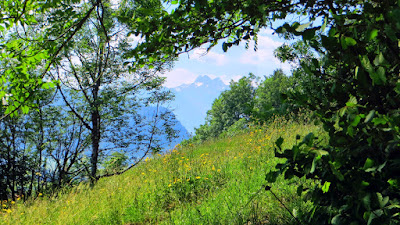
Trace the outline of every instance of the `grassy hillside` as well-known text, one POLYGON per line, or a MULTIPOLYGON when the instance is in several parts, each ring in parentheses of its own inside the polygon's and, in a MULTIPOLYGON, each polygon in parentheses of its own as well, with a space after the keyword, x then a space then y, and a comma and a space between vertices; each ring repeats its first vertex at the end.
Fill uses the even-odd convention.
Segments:
MULTIPOLYGON (((167 154, 159 155, 149 159, 122 175, 101 179, 95 187, 91 188, 84 184, 60 194, 56 197, 43 195, 31 203, 7 203, 3 205, 3 212, 0 218, 2 224, 161 224, 289 224, 294 222, 291 216, 274 197, 270 192, 264 190, 261 186, 265 183, 265 173, 277 164, 277 159, 273 157, 273 144, 280 135, 284 138, 286 147, 294 143, 296 134, 304 135, 311 131, 321 132, 320 128, 313 125, 288 122, 277 120, 267 127, 253 127, 248 132, 232 137, 222 138, 199 145, 179 146, 167 154)), ((295 213, 302 207, 308 207, 296 195, 296 183, 305 182, 300 180, 283 181, 283 179, 272 185, 272 190, 289 209, 295 213)))

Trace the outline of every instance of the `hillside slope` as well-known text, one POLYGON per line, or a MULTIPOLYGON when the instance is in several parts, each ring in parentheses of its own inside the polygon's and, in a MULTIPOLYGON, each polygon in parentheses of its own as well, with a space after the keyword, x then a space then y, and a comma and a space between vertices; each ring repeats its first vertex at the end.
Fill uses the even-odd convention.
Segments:
MULTIPOLYGON (((222 138, 199 145, 179 146, 165 155, 158 155, 146 161, 122 175, 101 179, 94 188, 90 188, 85 183, 61 194, 57 197, 43 195, 30 204, 16 203, 9 211, 0 216, 0 220, 4 224, 140 224, 290 224, 295 222, 291 216, 274 197, 270 192, 263 189, 262 185, 266 184, 265 179, 266 172, 275 166, 278 160, 273 157, 273 144, 280 135, 284 138, 286 147, 294 143, 296 134, 304 135, 311 131, 316 132, 322 132, 320 127, 277 120, 267 127, 255 127, 244 133, 233 137, 222 138)), ((296 212, 302 207, 308 207, 296 196, 296 183, 304 182, 300 180, 283 181, 283 179, 273 184, 272 189, 277 196, 292 212, 296 212)))

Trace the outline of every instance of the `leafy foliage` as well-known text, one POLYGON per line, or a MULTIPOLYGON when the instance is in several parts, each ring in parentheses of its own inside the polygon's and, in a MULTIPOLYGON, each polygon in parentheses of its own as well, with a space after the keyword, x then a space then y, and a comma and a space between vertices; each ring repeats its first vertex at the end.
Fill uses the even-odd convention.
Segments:
POLYGON ((204 1, 188 0, 181 2, 176 10, 159 18, 153 18, 157 26, 145 39, 149 41, 141 45, 137 50, 148 52, 150 56, 143 56, 142 61, 149 57, 156 57, 164 49, 176 54, 187 51, 207 43, 212 47, 218 40, 228 38, 222 45, 224 51, 243 40, 254 39, 257 43, 257 33, 260 28, 268 26, 270 22, 294 14, 307 15, 309 22, 301 24, 300 22, 286 23, 274 30, 285 38, 300 37, 317 53, 324 56, 319 58, 311 56, 308 61, 300 61, 303 73, 313 83, 297 95, 291 96, 299 105, 311 110, 319 117, 330 136, 329 145, 323 145, 311 134, 305 137, 303 141, 289 150, 279 151, 283 140, 279 140, 277 155, 288 160, 277 167, 277 171, 268 175, 270 181, 274 180, 275 175, 282 173, 288 178, 294 176, 305 177, 316 180, 321 183, 308 191, 309 198, 315 205, 304 221, 313 224, 399 224, 399 157, 398 150, 400 146, 399 131, 400 118, 399 108, 400 102, 399 75, 400 55, 399 50, 400 2, 392 0, 384 1, 267 1, 204 1), (161 48, 156 47, 161 39, 164 44, 161 48), (317 17, 324 21, 319 24, 317 17))
POLYGON ((165 79, 159 77, 160 70, 170 68, 172 58, 165 59, 168 63, 158 61, 132 68, 126 67, 126 60, 122 56, 124 52, 136 46, 128 37, 133 31, 120 22, 134 14, 144 17, 162 8, 161 1, 123 1, 116 3, 106 0, 86 1, 74 0, 34 1, 28 0, 20 1, 8 0, 0 2, 0 71, 1 75, 0 84, 1 113, 0 124, 5 129, 0 137, 3 142, 0 160, 1 182, 1 199, 15 198, 16 192, 29 196, 61 187, 77 180, 81 181, 89 177, 94 181, 97 177, 97 167, 100 160, 115 151, 129 152, 131 162, 139 161, 149 153, 160 151, 162 143, 157 140, 165 133, 169 141, 175 137, 175 131, 172 127, 175 120, 169 111, 158 111, 162 104, 171 100, 171 94, 160 87, 165 79), (139 115, 139 108, 157 105, 157 114, 144 116, 139 115), (138 157, 139 153, 143 153, 142 158, 138 157), (18 166, 25 161, 25 165, 18 166))
MULTIPOLYGON (((288 91, 288 89, 293 87, 294 77, 293 76, 289 77, 284 74, 282 70, 277 70, 269 77, 265 77, 265 80, 257 87, 256 92, 254 98, 254 107, 252 115, 254 119, 261 121, 266 121, 274 115, 282 115, 289 111, 289 107, 288 103, 285 103, 282 95, 286 94, 288 91)), ((294 109, 290 109, 291 111, 294 109)))
POLYGON ((230 89, 225 91, 213 102, 212 109, 207 112, 207 119, 206 123, 196 130, 196 135, 200 140, 204 140, 208 138, 216 137, 220 134, 227 129, 237 121, 243 118, 244 119, 249 120, 251 112, 253 107, 254 87, 252 86, 252 82, 254 79, 254 75, 250 75, 249 77, 243 77, 237 82, 232 81, 230 84, 230 89))
POLYGON ((309 134, 298 145, 284 151, 281 147, 282 141, 277 142, 277 156, 288 160, 277 166, 277 171, 268 174, 268 180, 272 182, 277 174, 284 173, 285 177, 300 176, 318 180, 320 184, 306 191, 306 198, 314 202, 315 206, 305 218, 313 224, 397 224, 400 220, 398 212, 399 208, 398 164, 399 134, 399 93, 398 88, 399 60, 397 41, 399 20, 393 17, 400 12, 398 3, 386 1, 387 2, 366 2, 353 10, 345 11, 344 15, 332 14, 332 21, 329 32, 320 34, 308 40, 302 36, 315 50, 325 56, 320 60, 313 58, 309 64, 303 63, 302 67, 305 73, 323 82, 313 82, 317 90, 312 94, 294 93, 291 98, 312 110, 319 116, 330 136, 329 145, 321 145, 313 134, 309 134))
POLYGON ((282 70, 276 70, 270 77, 265 76, 263 80, 258 85, 255 75, 250 73, 249 77, 242 77, 238 82, 231 81, 230 89, 222 92, 218 98, 213 102, 212 109, 207 112, 206 123, 198 128, 194 140, 204 140, 217 137, 222 134, 231 136, 245 130, 249 125, 250 122, 264 123, 273 119, 274 116, 288 114, 288 112, 293 111, 295 107, 292 103, 285 102, 283 96, 288 93, 289 89, 292 88, 296 78, 294 77, 287 77, 282 70))

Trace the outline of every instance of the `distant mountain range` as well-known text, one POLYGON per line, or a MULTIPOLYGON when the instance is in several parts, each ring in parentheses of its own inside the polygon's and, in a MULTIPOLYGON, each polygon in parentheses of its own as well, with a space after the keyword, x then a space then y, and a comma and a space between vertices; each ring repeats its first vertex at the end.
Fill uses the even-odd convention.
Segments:
POLYGON ((207 113, 211 108, 213 101, 219 96, 221 92, 228 89, 230 85, 227 85, 219 78, 212 79, 205 75, 199 77, 191 84, 186 84, 170 89, 175 95, 175 99, 172 105, 172 109, 177 118, 187 130, 190 133, 194 134, 195 128, 197 128, 202 124, 204 124, 207 113))
MULTIPOLYGON (((154 136, 154 139, 160 142, 160 146, 162 150, 166 150, 173 149, 176 145, 180 143, 184 140, 189 138, 190 135, 186 128, 182 125, 180 121, 176 119, 176 115, 168 109, 164 107, 160 107, 158 110, 155 106, 147 106, 149 107, 142 108, 139 112, 140 115, 144 117, 147 123, 153 125, 152 121, 154 121, 154 117, 157 116, 157 111, 159 113, 158 117, 161 118, 161 114, 168 114, 169 122, 174 125, 171 127, 176 133, 176 137, 168 141, 166 131, 164 125, 166 121, 161 121, 157 122, 156 127, 162 132, 154 136)), ((142 134, 148 132, 148 130, 144 129, 142 134)))

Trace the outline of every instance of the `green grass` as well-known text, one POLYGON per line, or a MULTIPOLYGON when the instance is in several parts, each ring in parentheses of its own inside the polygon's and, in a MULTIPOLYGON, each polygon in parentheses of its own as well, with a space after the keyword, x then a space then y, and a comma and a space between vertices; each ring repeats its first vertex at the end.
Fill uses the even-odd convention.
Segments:
MULTIPOLYGON (((262 186, 266 183, 264 175, 280 161, 273 156, 273 144, 280 135, 285 139, 284 147, 289 147, 295 143, 295 134, 305 135, 309 132, 322 132, 320 127, 308 124, 301 124, 277 120, 267 127, 252 127, 249 132, 232 137, 226 137, 204 143, 200 145, 179 146, 167 154, 154 156, 122 175, 106 178, 99 180, 95 187, 91 188, 86 184, 82 184, 70 190, 59 193, 57 197, 43 196, 29 203, 18 202, 12 206, 8 212, 3 212, 0 218, 2 224, 121 224, 295 224, 294 219, 273 196, 270 192, 264 190, 262 186)), ((272 190, 291 211, 295 213, 310 205, 300 200, 296 193, 297 184, 306 181, 298 179, 288 180, 279 179, 276 183, 272 184, 272 190)))

